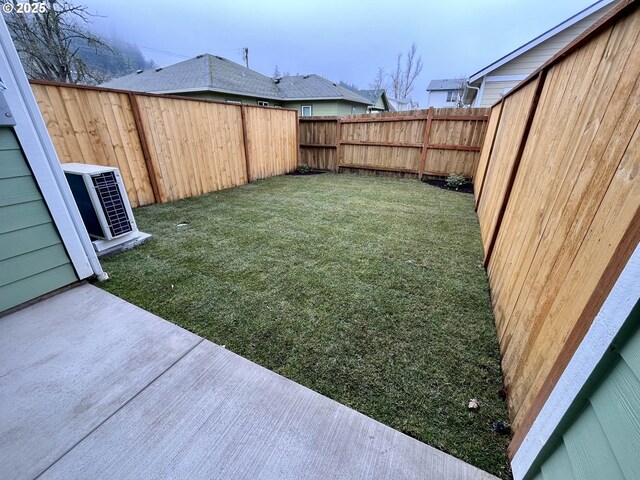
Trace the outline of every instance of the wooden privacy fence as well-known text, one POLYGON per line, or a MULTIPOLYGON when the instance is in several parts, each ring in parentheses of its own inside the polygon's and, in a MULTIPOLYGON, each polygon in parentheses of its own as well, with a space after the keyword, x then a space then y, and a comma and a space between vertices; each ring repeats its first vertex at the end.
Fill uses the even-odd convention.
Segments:
POLYGON ((101 88, 32 81, 32 88, 61 162, 94 164, 119 168, 132 206, 162 203, 244 184, 257 179, 283 174, 295 170, 297 163, 297 112, 292 110, 222 103, 188 98, 137 93, 101 88))
POLYGON ((300 162, 314 168, 338 172, 342 169, 370 170, 414 174, 420 178, 424 175, 445 176, 455 172, 470 178, 474 175, 486 129, 490 109, 431 109, 425 110, 342 117, 301 117, 299 134, 300 144, 300 162))
POLYGON ((510 452, 514 454, 588 329, 607 295, 640 239, 640 12, 637 1, 634 7, 620 8, 586 33, 493 107, 474 183, 477 206, 495 315, 511 418, 515 433, 510 452))

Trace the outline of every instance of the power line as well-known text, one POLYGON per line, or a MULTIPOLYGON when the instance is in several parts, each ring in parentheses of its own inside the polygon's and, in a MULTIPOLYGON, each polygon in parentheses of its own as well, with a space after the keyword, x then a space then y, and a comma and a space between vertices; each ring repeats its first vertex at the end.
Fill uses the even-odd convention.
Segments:
MULTIPOLYGON (((151 47, 147 47, 130 42, 122 40, 116 39, 116 42, 121 42, 145 50, 147 50, 167 55, 170 55, 187 59, 192 57, 190 56, 176 53, 158 49, 151 47)), ((227 47, 225 48, 216 48, 215 51, 223 50, 228 51, 233 50, 237 52, 244 50, 240 48, 227 47)))

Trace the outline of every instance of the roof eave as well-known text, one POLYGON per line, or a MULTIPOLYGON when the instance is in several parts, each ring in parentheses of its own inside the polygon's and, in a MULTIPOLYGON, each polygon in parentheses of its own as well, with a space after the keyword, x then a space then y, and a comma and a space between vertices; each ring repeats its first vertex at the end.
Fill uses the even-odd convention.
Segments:
POLYGON ((510 61, 528 51, 548 39, 568 28, 583 19, 615 1, 616 0, 602 0, 595 3, 544 33, 485 67, 479 71, 470 76, 468 83, 473 83, 510 61))
POLYGON ((175 89, 159 91, 154 90, 149 93, 166 94, 195 93, 200 92, 208 92, 221 93, 240 96, 247 96, 256 98, 282 101, 286 100, 281 97, 276 97, 269 95, 265 95, 257 94, 254 92, 247 92, 223 89, 207 87, 193 87, 195 88, 175 89))

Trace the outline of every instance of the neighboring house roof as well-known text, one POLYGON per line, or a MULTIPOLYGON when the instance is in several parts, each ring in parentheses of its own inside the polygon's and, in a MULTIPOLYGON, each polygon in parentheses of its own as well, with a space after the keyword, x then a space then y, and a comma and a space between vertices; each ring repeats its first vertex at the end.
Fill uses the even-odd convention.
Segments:
POLYGON ((431 80, 426 90, 429 91, 442 91, 457 90, 461 88, 465 83, 465 79, 437 79, 435 80, 431 80))
POLYGON ((387 110, 391 111, 395 111, 395 109, 387 97, 385 89, 368 89, 364 90, 358 90, 358 94, 363 97, 369 100, 370 104, 374 106, 381 100, 387 110))
POLYGON ((320 100, 329 99, 344 100, 369 105, 371 102, 366 98, 346 88, 336 84, 325 78, 315 74, 306 75, 286 76, 276 80, 277 87, 281 93, 282 100, 309 100, 316 99, 320 100))
POLYGON ((170 66, 135 73, 106 82, 100 86, 111 88, 158 93, 180 93, 209 91, 233 94, 247 95, 261 98, 291 101, 298 100, 342 100, 369 105, 369 100, 316 74, 289 76, 275 79, 261 74, 222 57, 205 54, 170 66))
POLYGON ((367 90, 358 90, 358 92, 362 97, 366 98, 372 103, 376 103, 385 92, 385 90, 383 89, 371 89, 367 90))
POLYGON ((243 93, 263 96, 269 98, 279 98, 279 93, 272 79, 221 57, 205 54, 159 69, 152 69, 118 78, 101 85, 105 87, 159 93, 179 93, 197 91, 218 91, 226 93, 243 93))
POLYGON ((617 0, 600 0, 535 38, 529 42, 516 49, 485 67, 477 72, 471 75, 468 81, 470 84, 475 82, 510 61, 535 47, 543 42, 575 24, 581 20, 612 3, 617 0))

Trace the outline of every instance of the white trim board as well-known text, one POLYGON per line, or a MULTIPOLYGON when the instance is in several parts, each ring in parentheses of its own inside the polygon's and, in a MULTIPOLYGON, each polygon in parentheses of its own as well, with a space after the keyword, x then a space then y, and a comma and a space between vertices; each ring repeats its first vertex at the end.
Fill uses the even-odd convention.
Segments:
POLYGON ((468 82, 472 83, 517 57, 530 50, 543 42, 575 24, 581 20, 610 4, 616 0, 600 0, 544 33, 534 39, 475 73, 469 78, 468 82))
POLYGON ((52 142, 14 46, 4 19, 0 15, 0 77, 6 88, 3 93, 16 123, 14 129, 24 153, 63 242, 78 277, 84 279, 96 274, 102 280, 105 275, 96 255, 74 199, 65 178, 52 142))
POLYGON ((514 457, 512 463, 514 479, 521 480, 526 475, 564 416, 600 361, 608 350, 613 340, 622 327, 640 297, 640 244, 635 250, 598 313, 591 326, 553 390, 514 457))

